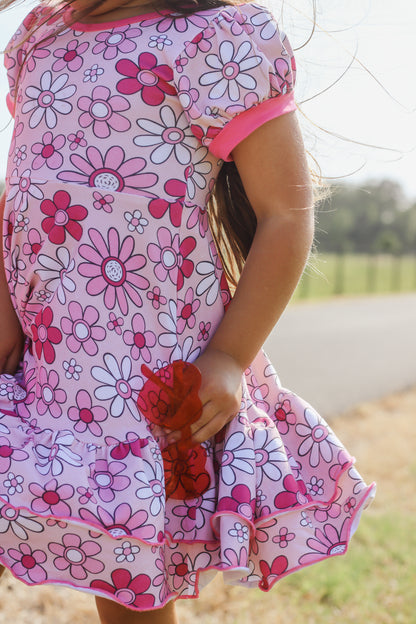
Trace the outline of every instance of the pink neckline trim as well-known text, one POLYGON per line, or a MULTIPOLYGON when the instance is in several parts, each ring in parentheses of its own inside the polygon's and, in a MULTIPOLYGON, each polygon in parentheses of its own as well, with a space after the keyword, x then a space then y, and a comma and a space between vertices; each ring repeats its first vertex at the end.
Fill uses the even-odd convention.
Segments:
POLYGON ((105 30, 110 28, 136 23, 145 19, 150 19, 163 16, 171 13, 171 9, 161 9, 157 11, 139 14, 134 16, 103 22, 94 22, 88 23, 78 22, 70 23, 70 17, 71 9, 69 8, 64 14, 64 19, 67 25, 74 30, 86 32, 105 30))

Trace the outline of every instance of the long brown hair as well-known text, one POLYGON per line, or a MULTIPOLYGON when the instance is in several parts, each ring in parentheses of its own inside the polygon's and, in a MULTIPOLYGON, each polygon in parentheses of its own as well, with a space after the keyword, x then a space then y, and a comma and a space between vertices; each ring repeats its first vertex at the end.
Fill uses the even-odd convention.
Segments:
MULTIPOLYGON (((256 231, 257 221, 255 213, 248 199, 240 176, 234 162, 224 162, 221 169, 211 196, 208 202, 208 216, 213 238, 222 263, 226 277, 231 287, 236 286, 252 243, 256 231)), ((200 10, 236 4, 241 4, 241 0, 185 0, 181 2, 177 0, 164 0, 160 8, 169 9, 176 15, 190 15, 200 10)), ((29 32, 25 40, 42 24, 72 5, 74 0, 68 0, 63 3, 59 0, 50 0, 42 3, 51 9, 44 20, 34 26, 29 32)), ((87 17, 102 4, 102 0, 92 0, 82 9, 74 9, 71 18, 73 22, 81 21, 87 17)), ((0 11, 4 10, 19 0, 0 0, 0 11)), ((57 28, 57 32, 64 29, 67 24, 57 28)))

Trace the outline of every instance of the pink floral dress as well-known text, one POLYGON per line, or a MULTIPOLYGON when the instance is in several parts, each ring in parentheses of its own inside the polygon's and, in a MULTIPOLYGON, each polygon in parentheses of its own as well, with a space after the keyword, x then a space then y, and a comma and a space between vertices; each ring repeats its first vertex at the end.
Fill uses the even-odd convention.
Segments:
MULTIPOLYGON (((374 495, 374 485, 365 486, 350 456, 331 429, 309 404, 284 388, 262 351, 243 376, 243 396, 240 413, 221 433, 198 449, 196 462, 183 462, 167 497, 165 487, 166 462, 138 400, 148 370, 162 377, 175 361, 193 362, 207 345, 223 315, 230 296, 207 221, 206 206, 220 168, 238 142, 267 120, 295 109, 293 87, 295 66, 291 49, 269 12, 257 3, 209 9, 184 18, 164 11, 104 24, 68 24, 68 13, 51 21, 42 6, 32 10, 12 39, 5 58, 11 90, 6 99, 15 122, 6 182, 6 207, 3 227, 4 259, 11 297, 28 340, 21 368, 15 376, 0 376, 0 561, 26 584, 57 583, 106 597, 136 610, 154 609, 175 598, 195 598, 212 574, 221 569, 227 582, 267 590, 285 575, 319 560, 344 553, 361 513, 374 495), (33 22, 43 23, 29 40, 23 41, 33 22), (200 471, 189 479, 190 466, 200 471), (55 32, 64 18, 66 29, 55 32)), ((154 388, 151 409, 166 406, 154 388)))

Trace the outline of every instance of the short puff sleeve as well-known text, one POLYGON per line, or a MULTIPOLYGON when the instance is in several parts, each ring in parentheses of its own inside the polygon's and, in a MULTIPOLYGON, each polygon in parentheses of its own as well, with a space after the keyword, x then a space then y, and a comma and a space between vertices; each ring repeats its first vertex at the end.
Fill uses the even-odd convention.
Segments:
POLYGON ((213 18, 208 26, 185 45, 184 50, 175 60, 174 66, 175 82, 180 100, 194 135, 204 145, 216 156, 226 161, 232 161, 231 153, 235 146, 257 128, 271 119, 297 109, 294 99, 295 63, 292 49, 285 35, 280 32, 274 17, 268 10, 258 4, 249 4, 225 7, 213 18))

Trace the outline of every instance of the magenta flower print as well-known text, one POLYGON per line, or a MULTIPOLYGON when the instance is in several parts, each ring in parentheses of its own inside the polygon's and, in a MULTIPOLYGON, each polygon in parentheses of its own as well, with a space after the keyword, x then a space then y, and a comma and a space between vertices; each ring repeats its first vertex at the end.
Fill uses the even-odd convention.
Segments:
POLYGON ((87 430, 92 434, 96 436, 102 436, 102 428, 99 423, 104 421, 107 417, 107 411, 101 406, 93 406, 90 395, 84 390, 77 391, 76 400, 77 407, 71 406, 68 410, 68 418, 74 422, 75 422, 74 429, 79 433, 83 433, 87 430))
POLYGON ((67 335, 66 342, 67 347, 71 352, 76 353, 82 348, 89 355, 93 356, 97 354, 98 348, 96 342, 104 340, 106 333, 105 329, 97 324, 99 319, 99 312, 92 306, 86 306, 84 310, 81 305, 76 301, 71 301, 68 306, 70 317, 64 316, 61 320, 61 327, 63 332, 67 335))
POLYGON ((130 478, 125 475, 120 474, 126 469, 126 465, 122 462, 116 461, 108 462, 105 460, 97 460, 95 463, 90 465, 90 475, 88 481, 91 489, 98 490, 98 495, 101 500, 106 503, 111 502, 115 497, 114 491, 124 491, 130 484, 130 478))
POLYGON ((25 255, 29 256, 29 261, 32 265, 35 261, 37 256, 43 245, 43 241, 38 230, 33 228, 29 230, 27 239, 28 241, 23 244, 22 250, 25 255))
POLYGON ((66 533, 62 539, 62 543, 51 542, 48 545, 50 552, 57 556, 53 562, 56 568, 61 571, 69 569, 70 575, 77 580, 83 580, 88 577, 88 573, 95 574, 102 572, 104 568, 104 564, 99 560, 94 557, 102 551, 101 547, 96 541, 88 540, 82 542, 80 536, 70 533, 66 533))
POLYGON ((280 401, 276 404, 274 412, 274 417, 276 420, 277 427, 280 433, 286 435, 288 432, 290 427, 296 423, 296 416, 293 410, 289 399, 281 392, 278 397, 280 401))
POLYGON ((53 75, 49 70, 42 74, 40 81, 40 87, 31 86, 27 87, 26 92, 27 99, 21 108, 24 114, 31 112, 29 123, 29 128, 36 128, 42 121, 45 117, 46 124, 49 129, 55 128, 58 122, 58 114, 63 115, 69 114, 72 110, 72 104, 67 101, 75 93, 76 89, 75 85, 67 85, 69 74, 61 74, 53 80, 53 75))
POLYGON ((69 42, 66 48, 57 48, 53 54, 58 60, 55 61, 52 66, 52 71, 59 72, 65 69, 74 72, 79 70, 82 66, 84 61, 81 55, 90 47, 88 42, 79 43, 78 40, 74 39, 69 42))
POLYGON ((132 52, 137 48, 137 44, 133 39, 140 36, 142 32, 140 28, 136 27, 130 27, 130 25, 125 25, 114 28, 110 31, 106 31, 98 33, 95 38, 97 42, 92 51, 97 55, 102 53, 105 60, 110 60, 114 59, 120 54, 122 56, 132 52))
POLYGON ((142 299, 138 291, 149 288, 149 281, 137 272, 147 264, 144 256, 140 254, 133 254, 135 242, 132 236, 127 236, 120 244, 120 238, 116 228, 110 228, 108 232, 108 245, 104 240, 100 232, 94 229, 89 229, 89 235, 92 245, 81 245, 79 252, 86 262, 80 264, 78 270, 81 275, 90 278, 87 285, 87 292, 91 295, 98 295, 104 292, 104 305, 112 311, 117 302, 123 315, 128 315, 128 307, 127 296, 137 308, 142 306, 142 299))
POLYGON ((56 479, 52 479, 43 486, 35 482, 29 483, 29 490, 36 497, 32 500, 31 509, 37 513, 54 515, 62 517, 71 515, 71 508, 65 501, 71 498, 74 493, 74 488, 69 484, 63 484, 59 486, 56 479))
POLYGON ((248 16, 238 11, 235 12, 231 15, 228 11, 223 11, 216 21, 220 26, 222 21, 228 22, 227 27, 234 36, 239 36, 244 32, 249 35, 253 33, 255 29, 250 22, 248 16))
POLYGON ((47 574, 44 568, 40 565, 46 561, 46 554, 41 550, 32 550, 30 546, 24 542, 19 545, 19 550, 13 548, 8 550, 8 556, 16 562, 10 567, 16 577, 23 577, 27 576, 32 583, 41 583, 45 581, 47 577, 47 574))
POLYGON ((152 199, 149 204, 149 211, 154 218, 159 219, 163 217, 169 209, 169 214, 170 220, 173 226, 180 227, 183 209, 183 202, 186 192, 186 184, 183 180, 175 179, 168 179, 164 186, 164 190, 173 200, 169 200, 162 198, 152 199))
POLYGON ((140 92, 143 100, 146 104, 153 106, 159 106, 164 100, 166 94, 171 95, 176 95, 176 90, 172 83, 173 77, 173 70, 167 65, 157 65, 157 59, 151 52, 144 52, 139 55, 137 64, 133 63, 130 59, 123 59, 118 61, 116 65, 116 71, 126 77, 117 82, 117 90, 123 94, 130 95, 140 92))
POLYGON ((221 42, 218 55, 214 54, 208 54, 205 59, 206 64, 214 70, 202 74, 200 78, 200 84, 204 86, 213 85, 209 92, 209 97, 214 100, 219 99, 227 92, 230 100, 233 102, 240 100, 240 87, 246 90, 254 91, 258 84, 250 71, 261 63, 262 59, 259 55, 248 56, 252 50, 251 42, 246 40, 241 43, 236 51, 232 42, 227 40, 221 42))
POLYGON ((78 183, 111 191, 139 192, 144 196, 153 198, 155 195, 143 189, 156 185, 158 178, 155 173, 140 173, 146 166, 146 162, 143 158, 137 157, 126 160, 124 150, 118 146, 114 146, 108 149, 104 157, 96 147, 90 146, 86 151, 86 159, 74 153, 70 158, 72 163, 79 171, 63 171, 58 174, 59 180, 78 183))
POLYGON ((178 333, 181 335, 187 326, 192 330, 196 322, 195 314, 200 306, 200 300, 194 298, 194 290, 189 286, 183 299, 178 298, 177 309, 177 314, 178 320, 177 324, 178 328, 178 333))
POLYGON ((76 204, 70 205, 71 199, 70 194, 63 190, 59 190, 53 195, 53 200, 47 199, 43 200, 40 207, 41 212, 48 216, 42 220, 42 229, 47 234, 50 241, 55 244, 61 244, 65 242, 67 233, 79 242, 82 235, 82 227, 78 222, 85 219, 88 213, 86 207, 76 204))
POLYGON ((145 574, 139 574, 133 578, 130 573, 126 568, 121 568, 112 571, 111 575, 112 585, 109 583, 100 579, 94 579, 91 583, 89 587, 114 596, 118 601, 123 603, 127 606, 135 607, 138 609, 149 609, 154 606, 155 599, 153 595, 146 593, 151 584, 151 580, 149 576, 145 574))
POLYGON ((49 307, 47 307, 37 314, 31 328, 34 346, 36 354, 39 359, 43 356, 46 362, 50 365, 55 359, 55 351, 53 345, 60 343, 62 339, 61 331, 56 327, 52 325, 53 319, 53 310, 49 307))
POLYGON ((51 36, 45 41, 40 41, 33 45, 36 41, 36 37, 31 36, 28 41, 30 45, 31 53, 25 56, 25 64, 27 67, 28 72, 33 72, 36 67, 36 61, 46 59, 51 53, 51 47, 57 37, 51 36))
POLYGON ((147 249, 149 258, 155 263, 154 272, 157 278, 163 282, 169 277, 170 281, 177 286, 179 291, 183 286, 184 282, 184 277, 189 277, 193 270, 193 262, 186 257, 195 249, 196 243, 194 237, 186 237, 179 246, 179 234, 173 236, 167 228, 161 227, 158 231, 157 236, 159 245, 152 243, 149 244, 147 249))
POLYGON ((41 367, 39 371, 39 383, 36 387, 36 395, 38 400, 37 405, 37 410, 40 415, 44 415, 48 411, 55 418, 59 418, 63 412, 61 406, 66 400, 67 396, 65 391, 59 387, 59 376, 55 370, 50 370, 49 374, 44 367, 41 367))
POLYGON ((32 153, 36 155, 32 163, 33 169, 38 169, 45 165, 49 168, 55 170, 61 167, 63 161, 63 157, 59 151, 65 145, 66 139, 64 135, 60 134, 54 138, 52 132, 48 131, 42 135, 42 142, 35 143, 32 147, 32 153))
POLYGON ((203 340, 204 341, 208 340, 211 327, 211 323, 210 322, 206 323, 202 321, 199 324, 199 331, 197 339, 199 341, 203 340))
POLYGON ((113 130, 120 132, 125 132, 130 128, 131 124, 129 120, 119 112, 129 110, 130 105, 127 99, 119 95, 111 95, 111 90, 104 86, 96 86, 92 93, 92 97, 83 96, 78 99, 78 106, 80 110, 84 111, 79 118, 79 125, 83 128, 93 126, 94 135, 100 138, 108 138, 113 130))
POLYGON ((208 52, 212 48, 212 44, 210 39, 216 35, 216 31, 213 27, 208 27, 198 33, 191 41, 185 42, 185 52, 189 58, 194 58, 199 50, 204 53, 208 52))
POLYGON ((126 330, 123 335, 124 342, 131 347, 131 357, 135 360, 142 359, 148 363, 151 361, 151 353, 149 348, 155 347, 156 341, 156 335, 150 330, 146 331, 146 327, 144 318, 139 312, 133 316, 132 323, 132 331, 126 330))

